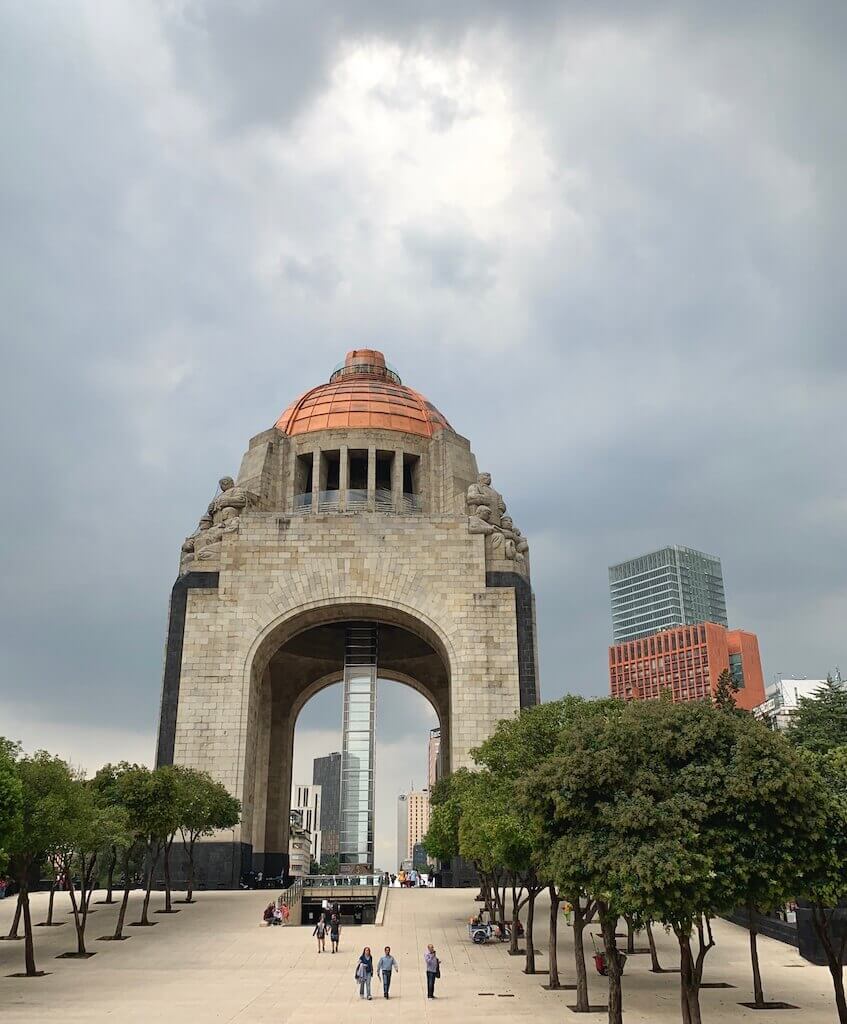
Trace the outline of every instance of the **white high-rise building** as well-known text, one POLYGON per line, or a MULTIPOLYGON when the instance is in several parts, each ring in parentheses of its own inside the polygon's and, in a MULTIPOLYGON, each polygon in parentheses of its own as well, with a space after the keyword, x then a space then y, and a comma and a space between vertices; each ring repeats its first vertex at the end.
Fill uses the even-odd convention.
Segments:
POLYGON ((292 791, 291 808, 292 812, 298 811, 302 829, 309 833, 311 856, 314 861, 321 862, 321 786, 316 784, 300 784, 294 786, 292 791))
POLYGON ((402 866, 404 861, 410 857, 410 849, 408 840, 409 834, 409 815, 408 798, 406 794, 399 794, 397 800, 397 847, 396 862, 398 870, 402 866))

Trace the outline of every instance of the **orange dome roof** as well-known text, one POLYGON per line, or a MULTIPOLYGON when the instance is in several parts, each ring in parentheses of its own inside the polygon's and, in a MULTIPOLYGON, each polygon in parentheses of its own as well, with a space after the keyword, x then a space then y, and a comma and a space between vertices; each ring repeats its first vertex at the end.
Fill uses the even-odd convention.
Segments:
POLYGON ((344 364, 336 369, 329 382, 309 390, 288 407, 276 423, 277 428, 292 435, 327 429, 374 428, 394 430, 429 437, 450 426, 444 416, 419 393, 403 385, 398 375, 388 367, 382 352, 362 348, 347 353, 344 364))

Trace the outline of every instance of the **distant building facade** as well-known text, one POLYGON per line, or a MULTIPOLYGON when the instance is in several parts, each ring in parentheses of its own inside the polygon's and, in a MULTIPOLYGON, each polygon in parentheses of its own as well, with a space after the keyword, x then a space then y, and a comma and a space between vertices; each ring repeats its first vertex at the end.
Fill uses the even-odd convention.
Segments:
POLYGON ((724 627, 728 625, 722 570, 720 558, 680 545, 672 545, 612 566, 608 569, 613 631, 613 642, 617 645, 676 627, 711 622, 724 627))
POLYGON ((309 874, 311 863, 311 836, 309 832, 304 826, 301 811, 291 810, 289 817, 289 873, 293 878, 302 877, 309 874))
POLYGON ((313 784, 320 786, 321 796, 321 856, 318 860, 337 857, 339 852, 340 805, 341 791, 341 763, 342 757, 340 752, 335 752, 313 759, 313 784))
POLYGON ((752 710, 754 715, 776 731, 784 731, 789 729, 791 718, 798 706, 801 698, 815 698, 819 690, 828 683, 826 679, 791 678, 779 676, 768 689, 764 701, 752 710))
POLYGON ((765 700, 763 676, 756 634, 741 630, 730 630, 711 621, 662 631, 650 636, 611 646, 609 652, 610 691, 612 696, 625 700, 654 699, 669 690, 675 701, 703 699, 714 695, 720 673, 728 669, 739 688, 735 698, 738 706, 752 711, 765 700))
POLYGON ((400 794, 397 798, 397 845, 396 860, 398 868, 402 866, 404 861, 408 860, 410 855, 409 838, 409 813, 408 798, 406 794, 400 794))
POLYGON ((440 753, 441 745, 440 728, 434 728, 430 730, 428 746, 428 787, 430 791, 441 776, 440 763, 440 753))
POLYGON ((425 789, 421 791, 410 791, 408 795, 408 814, 407 857, 411 856, 415 846, 422 842, 429 828, 430 814, 429 791, 425 789))
POLYGON ((318 785, 299 784, 293 787, 291 806, 291 810, 300 812, 300 821, 302 828, 310 833, 311 858, 319 864, 322 854, 321 804, 322 796, 322 787, 318 785))

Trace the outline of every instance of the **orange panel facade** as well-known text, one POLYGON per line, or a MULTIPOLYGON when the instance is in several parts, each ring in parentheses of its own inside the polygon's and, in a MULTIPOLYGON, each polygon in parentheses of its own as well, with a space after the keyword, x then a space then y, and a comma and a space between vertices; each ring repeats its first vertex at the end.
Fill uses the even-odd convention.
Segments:
POLYGON ((674 700, 704 699, 715 692, 718 678, 722 671, 732 668, 737 678, 744 680, 737 696, 737 705, 749 709, 764 701, 764 686, 757 640, 754 634, 738 630, 730 631, 714 623, 701 624, 679 627, 609 648, 610 691, 612 696, 626 700, 658 698, 662 692, 669 690, 674 700))

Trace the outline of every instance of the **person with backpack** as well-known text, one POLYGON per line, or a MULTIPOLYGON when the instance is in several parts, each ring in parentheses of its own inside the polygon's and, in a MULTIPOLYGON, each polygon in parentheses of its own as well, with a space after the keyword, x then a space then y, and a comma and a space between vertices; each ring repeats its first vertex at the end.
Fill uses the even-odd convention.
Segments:
POLYGON ((437 957, 435 947, 430 943, 424 955, 425 966, 427 985, 427 998, 435 998, 434 991, 436 978, 440 978, 440 961, 437 957))
POLYGON ((359 958, 354 976, 359 985, 359 990, 360 998, 372 999, 371 990, 371 984, 373 973, 373 959, 371 953, 370 947, 364 947, 363 951, 359 958))
POLYGON ((389 992, 393 970, 399 972, 399 967, 395 959, 391 954, 390 946, 385 946, 383 955, 378 962, 377 967, 377 976, 382 975, 382 980, 385 1000, 389 998, 389 992))

